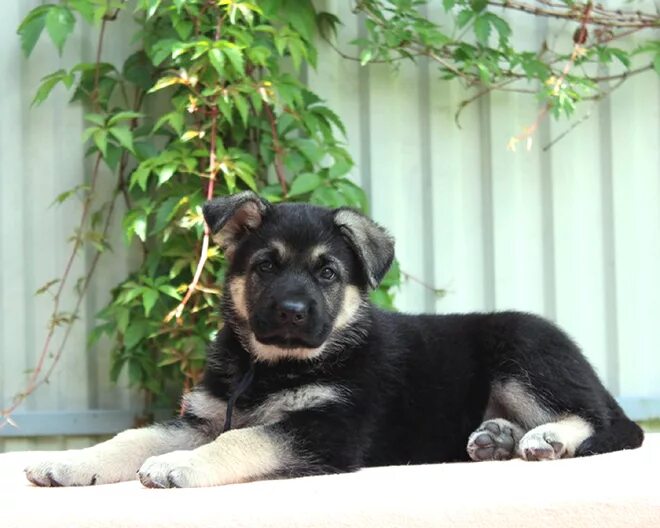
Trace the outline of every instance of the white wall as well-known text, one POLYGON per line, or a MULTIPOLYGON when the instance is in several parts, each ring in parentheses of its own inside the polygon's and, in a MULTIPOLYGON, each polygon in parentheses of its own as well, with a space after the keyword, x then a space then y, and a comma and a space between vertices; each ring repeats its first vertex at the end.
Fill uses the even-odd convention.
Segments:
MULTIPOLYGON (((338 112, 348 126, 348 144, 356 162, 354 176, 369 192, 374 217, 395 233, 402 269, 422 282, 448 291, 441 299, 412 279, 406 281, 398 297, 398 306, 405 311, 460 311, 514 309, 538 312, 560 323, 580 344, 611 390, 636 414, 658 413, 660 397, 660 155, 659 83, 653 72, 635 77, 604 102, 584 109, 592 115, 546 153, 540 147, 569 127, 567 122, 544 121, 530 152, 521 147, 514 154, 505 148, 508 139, 534 120, 538 109, 533 100, 501 92, 481 99, 462 112, 462 131, 454 124, 454 114, 467 93, 456 83, 439 82, 437 70, 429 63, 403 64, 398 74, 383 65, 358 66, 322 43, 318 70, 305 73, 309 84, 338 112)), ((81 210, 78 202, 50 208, 53 197, 88 178, 90 165, 82 160, 82 108, 66 104, 69 95, 59 87, 44 105, 30 109, 30 103, 41 76, 81 60, 90 60, 96 37, 79 28, 60 59, 47 42, 38 44, 31 59, 23 59, 15 29, 36 0, 6 3, 0 23, 0 94, 0 261, 3 267, 0 282, 0 399, 4 404, 25 384, 25 370, 33 366, 45 336, 50 300, 32 295, 39 286, 62 273, 70 246, 66 243, 81 210)), ((108 382, 108 357, 102 347, 87 352, 85 339, 96 312, 108 299, 108 290, 124 276, 132 261, 116 230, 115 251, 102 259, 95 283, 54 377, 25 403, 21 411, 81 411, 102 409, 133 410, 140 402, 121 382, 117 388, 108 382)), ((348 11, 347 1, 321 1, 345 22, 340 31, 341 48, 351 55, 356 52, 346 43, 359 35, 358 19, 348 11)), ((0 439, 0 449, 67 447, 87 443, 89 438, 0 439)), ((104 56, 108 61, 124 57, 130 38, 127 24, 113 24, 104 56)), ((551 22, 526 23, 519 37, 530 44, 558 30, 551 22)), ((76 263, 74 278, 83 274, 85 258, 76 263)), ((63 308, 69 306, 74 296, 66 294, 63 308)), ((442 16, 436 8, 429 16, 442 16)))

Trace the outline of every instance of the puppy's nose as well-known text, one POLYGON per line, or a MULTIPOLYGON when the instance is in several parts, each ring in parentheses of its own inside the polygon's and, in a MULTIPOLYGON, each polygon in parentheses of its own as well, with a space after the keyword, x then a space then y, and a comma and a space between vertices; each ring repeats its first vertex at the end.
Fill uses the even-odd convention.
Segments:
POLYGON ((309 310, 309 304, 303 301, 287 299, 279 302, 276 307, 278 320, 282 324, 290 324, 298 326, 304 324, 307 319, 309 310))

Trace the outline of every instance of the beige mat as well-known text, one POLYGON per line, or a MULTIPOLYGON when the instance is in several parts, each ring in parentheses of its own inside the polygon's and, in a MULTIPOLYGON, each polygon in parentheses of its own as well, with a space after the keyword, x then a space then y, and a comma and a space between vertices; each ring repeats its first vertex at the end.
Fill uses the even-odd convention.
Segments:
POLYGON ((351 474, 251 483, 204 489, 145 489, 137 481, 85 488, 36 488, 25 480, 22 469, 37 454, 28 452, 0 455, 0 528, 138 527, 235 528, 250 527, 289 528, 304 527, 396 527, 559 528, 563 527, 628 528, 660 528, 660 434, 650 435, 641 449, 587 458, 538 463, 518 461, 373 468, 351 474))

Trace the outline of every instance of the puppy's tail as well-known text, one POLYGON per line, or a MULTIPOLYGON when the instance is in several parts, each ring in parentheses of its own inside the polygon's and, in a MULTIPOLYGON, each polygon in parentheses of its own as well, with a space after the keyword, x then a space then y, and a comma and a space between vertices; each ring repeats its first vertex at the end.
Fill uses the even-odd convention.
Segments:
POLYGON ((575 456, 587 456, 611 452, 620 450, 637 448, 641 446, 644 438, 643 430, 634 422, 628 418, 613 397, 608 395, 610 400, 608 404, 611 413, 609 424, 597 429, 594 434, 582 442, 576 451, 575 456))

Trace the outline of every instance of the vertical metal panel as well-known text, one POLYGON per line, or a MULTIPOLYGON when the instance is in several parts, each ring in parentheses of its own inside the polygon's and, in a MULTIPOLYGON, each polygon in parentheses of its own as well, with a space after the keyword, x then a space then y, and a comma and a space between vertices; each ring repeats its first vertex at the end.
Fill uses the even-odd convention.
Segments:
MULTIPOLYGON (((508 93, 495 93, 475 101, 462 111, 460 130, 453 121, 460 102, 471 96, 456 82, 441 81, 433 63, 403 63, 397 72, 384 65, 359 66, 321 41, 318 68, 307 72, 307 81, 346 122, 348 146, 357 164, 352 177, 369 192, 373 215, 396 235, 399 260, 408 277, 396 301, 401 310, 446 312, 503 309, 531 310, 557 321, 584 347, 585 352, 613 392, 629 400, 660 397, 660 334, 657 330, 660 312, 660 90, 654 72, 634 77, 603 103, 582 109, 592 115, 546 153, 540 147, 565 130, 569 123, 544 120, 529 152, 521 145, 514 154, 505 148, 508 139, 533 122, 539 109, 531 99, 508 93), (423 284, 446 289, 446 295, 438 300, 423 284)), ((83 128, 82 107, 67 104, 68 94, 59 87, 42 107, 29 108, 40 76, 82 60, 92 61, 97 34, 79 27, 61 59, 47 42, 38 44, 30 61, 23 58, 15 31, 23 16, 39 1, 23 0, 7 4, 0 26, 2 86, 0 133, 0 256, 3 266, 0 282, 0 396, 4 402, 21 389, 42 345, 51 308, 49 297, 32 294, 43 283, 61 275, 71 246, 65 244, 80 214, 80 203, 73 200, 60 207, 49 207, 56 194, 88 180, 91 168, 79 139, 83 128)), ((23 410, 135 409, 140 405, 136 394, 126 389, 125 380, 114 386, 108 382, 108 348, 103 344, 87 352, 86 335, 93 326, 95 313, 108 301, 110 289, 134 266, 136 254, 123 246, 118 226, 122 211, 117 210, 112 238, 113 253, 102 258, 95 280, 55 376, 24 404, 23 410)), ((547 35, 570 42, 569 29, 554 22, 518 14, 511 18, 518 41, 532 49, 547 35)), ((337 14, 344 24, 339 28, 339 46, 347 55, 357 54, 349 42, 364 33, 362 21, 351 12, 348 1, 326 0, 318 5, 337 14)), ((118 62, 130 50, 130 17, 110 26, 104 58, 118 62)), ((92 437, 71 438, 1 439, 0 449, 73 447, 92 441, 92 437)), ((92 254, 77 260, 72 277, 80 277, 92 254)), ((426 14, 437 21, 447 16, 433 3, 426 14)), ((63 310, 72 305, 72 286, 63 298, 63 310)), ((103 194, 110 193, 108 174, 101 174, 103 194)))

